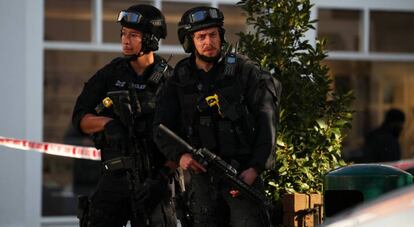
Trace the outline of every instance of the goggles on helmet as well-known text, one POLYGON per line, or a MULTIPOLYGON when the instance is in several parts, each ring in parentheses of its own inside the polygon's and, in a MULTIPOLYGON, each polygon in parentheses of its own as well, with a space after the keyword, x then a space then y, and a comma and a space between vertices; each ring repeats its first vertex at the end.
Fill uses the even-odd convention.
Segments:
POLYGON ((192 23, 196 23, 204 21, 208 19, 224 19, 223 15, 218 9, 214 9, 214 8, 212 9, 203 9, 192 13, 188 15, 189 22, 192 23))
POLYGON ((131 23, 138 24, 142 22, 143 18, 143 16, 139 13, 123 11, 120 11, 119 15, 118 16, 117 22, 122 22, 122 20, 127 23, 131 23))

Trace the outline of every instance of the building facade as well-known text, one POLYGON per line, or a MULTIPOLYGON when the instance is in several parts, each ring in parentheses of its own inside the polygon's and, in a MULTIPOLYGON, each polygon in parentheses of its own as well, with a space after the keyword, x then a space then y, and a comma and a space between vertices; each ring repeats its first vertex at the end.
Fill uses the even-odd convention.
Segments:
MULTIPOLYGON (((0 113, 0 136, 50 142, 90 146, 91 142, 86 138, 76 134, 70 126, 70 121, 73 105, 85 82, 93 73, 119 54, 119 25, 114 22, 119 11, 137 3, 149 3, 161 9, 167 18, 168 38, 162 42, 159 53, 167 58, 172 54, 170 63, 174 65, 184 54, 177 37, 177 24, 183 12, 193 6, 206 5, 217 7, 224 11, 226 33, 229 43, 237 42, 237 32, 247 31, 245 18, 234 0, 154 0, 150 1, 114 0, 18 0, 12 1, 0 0, 0 24, 2 28, 0 62, 2 73, 0 87, 3 103, 0 113)), ((382 122, 384 112, 391 107, 400 108, 405 112, 407 119, 401 140, 404 158, 412 158, 414 154, 414 102, 411 98, 414 94, 414 18, 414 0, 313 0, 312 18, 318 18, 317 29, 308 32, 307 37, 311 41, 317 38, 327 38, 328 59, 323 63, 328 65, 336 89, 353 89, 355 94, 353 128, 349 131, 344 150, 344 157, 357 156, 365 133, 382 122)), ((88 192, 93 189, 98 173, 98 162, 60 157, 0 147, 0 226, 24 227, 77 226, 76 211, 76 196, 88 192)))

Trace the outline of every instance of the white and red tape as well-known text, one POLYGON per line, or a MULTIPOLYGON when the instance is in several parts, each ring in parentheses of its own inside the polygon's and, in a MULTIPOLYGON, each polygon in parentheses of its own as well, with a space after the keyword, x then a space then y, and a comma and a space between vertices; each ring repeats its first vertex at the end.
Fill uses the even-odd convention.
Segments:
POLYGON ((12 148, 23 150, 32 150, 43 153, 48 154, 68 157, 75 158, 95 160, 100 160, 101 156, 100 150, 93 147, 75 146, 63 144, 43 142, 39 142, 26 140, 2 137, 0 135, 0 145, 12 148))

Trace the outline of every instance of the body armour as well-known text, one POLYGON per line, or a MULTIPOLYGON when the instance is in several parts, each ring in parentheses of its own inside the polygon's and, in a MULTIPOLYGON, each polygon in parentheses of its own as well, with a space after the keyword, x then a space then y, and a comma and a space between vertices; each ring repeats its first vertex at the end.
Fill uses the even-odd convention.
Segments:
MULTIPOLYGON (((111 108, 104 108, 97 112, 96 108, 106 96, 108 92, 135 89, 140 105, 141 111, 135 120, 136 124, 135 130, 143 136, 139 139, 145 139, 149 150, 158 149, 152 140, 152 123, 154 115, 156 96, 160 88, 166 77, 170 76, 172 69, 168 65, 165 60, 155 54, 155 62, 144 71, 143 75, 137 76, 135 72, 129 64, 129 58, 116 58, 96 73, 86 84, 76 103, 73 115, 73 125, 80 131, 79 125, 80 121, 84 115, 90 113, 101 116, 107 116, 116 119, 116 116, 111 108)), ((93 138, 96 147, 102 150, 102 159, 103 161, 115 158, 123 154, 118 151, 111 150, 110 146, 106 143, 103 132, 93 134, 93 138)), ((159 152, 154 152, 159 154, 159 158, 154 158, 162 163, 166 160, 159 152)))
MULTIPOLYGON (((259 99, 263 98, 262 90, 267 88, 273 99, 269 105, 277 112, 278 103, 280 92, 280 84, 267 72, 259 69, 253 62, 240 55, 225 55, 208 73, 195 68, 194 61, 191 57, 183 60, 177 64, 172 83, 176 86, 180 109, 180 115, 184 133, 191 145, 198 147, 205 147, 228 161, 235 161, 242 169, 248 166, 256 143, 261 140, 258 136, 263 133, 256 133, 257 123, 257 110, 261 108, 259 99)), ((276 126, 278 114, 270 113, 273 119, 266 123, 271 128, 276 126)), ((266 159, 271 149, 260 155, 259 159, 266 159)), ((258 169, 263 169, 262 164, 257 164, 258 169)), ((269 132, 273 135, 266 135, 265 139, 275 135, 269 132)), ((272 143, 273 139, 269 139, 266 143, 272 143)))

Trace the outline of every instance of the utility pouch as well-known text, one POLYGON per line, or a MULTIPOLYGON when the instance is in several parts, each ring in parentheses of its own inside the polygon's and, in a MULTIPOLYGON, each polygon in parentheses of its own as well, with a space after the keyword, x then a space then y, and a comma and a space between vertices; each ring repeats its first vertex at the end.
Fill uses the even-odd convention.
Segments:
POLYGON ((218 134, 220 149, 220 154, 224 157, 232 157, 238 153, 239 142, 238 141, 236 137, 237 135, 234 130, 232 126, 232 122, 230 121, 219 121, 218 124, 218 134))
POLYGON ((79 195, 78 197, 77 216, 78 220, 79 218, 80 227, 87 227, 89 219, 89 206, 90 204, 88 196, 84 195, 79 195))
POLYGON ((239 105, 237 109, 241 117, 242 118, 238 119, 235 123, 236 125, 236 132, 238 136, 240 143, 244 146, 251 146, 253 143, 254 137, 255 135, 254 130, 255 132, 254 123, 254 118, 252 114, 250 114, 248 110, 246 105, 239 105))
POLYGON ((136 123, 135 121, 135 128, 134 128, 137 134, 138 133, 140 135, 145 133, 146 131, 146 127, 147 125, 145 120, 141 119, 135 119, 136 123))
POLYGON ((122 170, 132 169, 134 166, 134 161, 132 158, 128 157, 119 157, 117 158, 111 159, 104 162, 103 163, 103 168, 105 172, 112 172, 122 170))
POLYGON ((235 103, 229 103, 229 102, 225 97, 225 96, 219 93, 218 98, 219 96, 219 104, 223 113, 223 116, 231 120, 232 121, 236 121, 240 118, 240 114, 238 112, 237 108, 239 104, 237 102, 235 103))
POLYGON ((145 115, 154 113, 156 104, 156 95, 155 91, 151 91, 149 88, 148 90, 141 92, 136 96, 139 98, 141 107, 141 114, 139 115, 145 115))
POLYGON ((202 146, 210 150, 214 150, 216 147, 217 143, 215 138, 214 133, 212 122, 212 120, 210 116, 200 116, 199 127, 199 134, 202 146))

